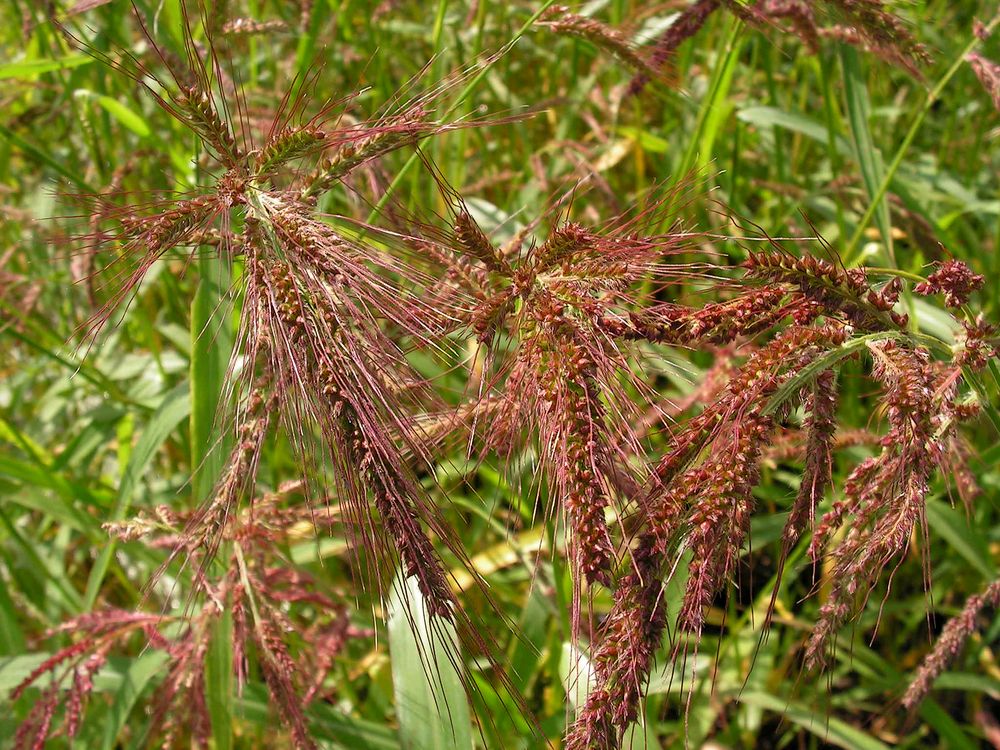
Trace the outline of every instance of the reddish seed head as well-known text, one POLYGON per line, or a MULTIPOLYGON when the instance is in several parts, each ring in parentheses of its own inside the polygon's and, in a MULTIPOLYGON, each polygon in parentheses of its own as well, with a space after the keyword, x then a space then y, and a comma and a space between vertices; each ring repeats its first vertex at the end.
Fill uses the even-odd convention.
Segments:
POLYGON ((917 294, 930 295, 940 293, 944 294, 946 303, 950 307, 959 307, 967 302, 971 294, 981 289, 985 282, 985 277, 975 273, 963 262, 955 260, 950 260, 940 264, 937 269, 925 281, 915 285, 914 290, 917 294))
POLYGON ((949 667, 959 655, 966 641, 977 628, 980 614, 984 609, 1000 607, 1000 579, 989 584, 983 592, 970 597, 960 613, 948 621, 930 653, 924 658, 902 700, 903 705, 909 709, 916 707, 930 691, 937 677, 949 667))

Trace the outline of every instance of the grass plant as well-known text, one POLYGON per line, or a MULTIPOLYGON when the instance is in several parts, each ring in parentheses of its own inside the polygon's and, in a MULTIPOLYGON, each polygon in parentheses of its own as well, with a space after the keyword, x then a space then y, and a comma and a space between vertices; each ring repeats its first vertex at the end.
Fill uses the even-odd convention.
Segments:
POLYGON ((397 748, 955 748, 1000 747, 998 441, 1000 258, 1000 71, 996 3, 760 0, 421 3, 146 0, 35 4, 13 0, 4 7, 0 171, 0 747, 397 748))

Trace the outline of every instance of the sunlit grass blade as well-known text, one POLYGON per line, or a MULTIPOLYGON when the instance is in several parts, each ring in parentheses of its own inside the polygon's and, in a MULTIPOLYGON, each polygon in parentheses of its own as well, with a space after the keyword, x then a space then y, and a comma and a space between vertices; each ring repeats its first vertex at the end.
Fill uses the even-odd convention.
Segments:
MULTIPOLYGON (((196 503, 208 500, 222 470, 230 439, 223 421, 222 400, 232 340, 224 295, 227 287, 225 266, 213 257, 202 257, 197 261, 200 277, 191 310, 190 420, 192 481, 191 485, 196 503)), ((233 729, 233 695, 231 625, 227 615, 212 634, 207 660, 206 699, 212 722, 212 733, 218 750, 227 750, 232 747, 233 729)))
POLYGON ((875 146, 870 126, 871 114, 868 91, 857 49, 844 45, 840 51, 843 72, 847 114, 855 153, 870 202, 875 206, 875 215, 890 264, 896 266, 888 203, 884 194, 879 195, 879 187, 886 178, 881 152, 875 146))
POLYGON ((470 750, 473 746, 473 732, 459 658, 460 651, 457 636, 452 625, 440 619, 430 617, 415 578, 396 577, 389 598, 388 634, 397 718, 402 746, 408 750, 470 750))

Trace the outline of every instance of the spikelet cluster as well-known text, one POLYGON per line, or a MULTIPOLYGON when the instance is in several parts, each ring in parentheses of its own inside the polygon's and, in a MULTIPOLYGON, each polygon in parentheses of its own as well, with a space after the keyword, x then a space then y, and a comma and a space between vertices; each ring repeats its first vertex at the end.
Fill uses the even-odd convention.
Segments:
MULTIPOLYGON (((372 568, 367 583, 380 591, 395 567, 414 579, 431 617, 454 625, 488 660, 494 659, 459 600, 447 565, 469 563, 425 485, 436 447, 458 432, 480 456, 496 452, 517 475, 514 456, 535 458, 542 516, 559 521, 573 582, 571 636, 589 639, 595 684, 566 733, 569 750, 612 750, 638 717, 646 682, 668 635, 670 661, 697 649, 709 608, 728 595, 746 549, 763 461, 803 464, 782 534, 780 565, 810 533, 809 556, 832 570, 832 585, 803 648, 808 665, 823 665, 837 637, 923 524, 924 504, 936 471, 945 467, 965 498, 975 493, 957 426, 977 411, 963 380, 996 357, 995 329, 981 319, 967 320, 952 358, 938 361, 909 328, 901 274, 877 285, 867 271, 779 250, 752 252, 739 270, 690 261, 691 234, 647 230, 663 223, 657 207, 640 219, 595 226, 544 214, 507 247, 498 246, 433 169, 451 207, 450 227, 427 226, 393 210, 391 230, 320 214, 320 199, 376 160, 456 125, 436 122, 427 96, 348 127, 334 104, 302 123, 300 101, 285 101, 262 139, 229 114, 246 106, 226 99, 213 50, 196 44, 186 16, 183 60, 148 40, 167 74, 127 69, 127 74, 204 142, 216 167, 200 194, 120 208, 98 199, 89 246, 114 247, 117 289, 89 323, 96 331, 134 292, 155 263, 180 247, 209 246, 226 262, 240 257, 238 342, 231 369, 229 449, 212 496, 190 513, 162 507, 106 527, 111 533, 187 559, 195 597, 183 615, 151 615, 108 609, 69 621, 53 635, 74 637, 15 688, 14 701, 46 675, 53 676, 15 736, 16 747, 38 747, 50 736, 63 704, 62 734, 75 736, 96 675, 115 649, 128 652, 140 641, 164 655, 163 679, 151 706, 151 729, 170 744, 208 745, 212 731, 203 683, 212 635, 225 613, 231 614, 234 674, 240 686, 253 675, 265 684, 294 747, 315 748, 306 708, 335 694, 327 673, 349 640, 370 634, 354 626, 342 598, 284 559, 279 550, 305 528, 345 534, 372 568), (646 353, 671 347, 708 349, 718 356, 702 385, 683 403, 664 406, 636 363, 646 353), (450 412, 413 366, 413 350, 455 357, 472 347, 480 394, 450 412), (838 432, 838 367, 857 359, 878 390, 885 431, 838 432), (260 454, 276 432, 288 438, 302 477, 276 492, 261 491, 260 454), (847 445, 877 449, 850 472, 841 499, 829 506, 835 450, 847 445), (693 279, 719 292, 711 303, 676 303, 670 285, 693 279), (613 603, 603 622, 586 622, 585 596, 601 588, 613 603), (666 607, 662 589, 682 567, 687 583, 675 612, 666 607), (658 436, 645 433, 687 411, 693 413, 658 436), (788 429, 799 412, 802 429, 788 429)), ((722 8, 756 24, 786 27, 815 51, 827 37, 860 44, 915 72, 926 56, 900 20, 877 1, 698 0, 685 8, 649 50, 636 49, 622 32, 558 6, 542 18, 552 32, 585 38, 636 70, 631 93, 668 69, 677 49, 722 8)), ((915 705, 972 629, 977 612, 998 598, 992 587, 951 624, 905 700, 915 705)), ((948 307, 964 306, 985 280, 962 263, 948 260, 912 291, 944 295, 948 307)), ((228 37, 277 29, 245 19, 227 23, 213 16, 205 27, 228 37)))
POLYGON ((589 41, 598 48, 606 51, 646 80, 655 79, 660 76, 660 66, 647 59, 645 52, 630 42, 622 31, 592 18, 573 13, 565 5, 554 5, 546 11, 540 23, 556 34, 573 36, 589 41))
POLYGON ((568 552, 575 575, 574 622, 579 622, 579 587, 583 581, 610 585, 615 556, 607 521, 608 511, 632 472, 627 459, 628 449, 636 443, 627 426, 615 425, 608 411, 628 407, 619 382, 620 373, 629 370, 615 341, 619 323, 629 328, 628 310, 635 307, 634 288, 646 273, 666 282, 684 270, 663 261, 681 247, 678 238, 647 236, 632 232, 604 235, 569 221, 553 228, 543 243, 510 257, 495 246, 464 209, 456 215, 451 251, 478 270, 485 284, 468 317, 471 329, 487 345, 500 332, 519 341, 515 352, 499 369, 509 371, 505 379, 497 384, 501 391, 486 446, 507 453, 525 436, 538 440, 540 467, 546 476, 551 506, 545 513, 561 512, 566 522, 568 552))
MULTIPOLYGON (((886 7, 882 0, 824 0, 820 2, 806 2, 802 0, 696 0, 685 7, 653 43, 652 50, 648 55, 649 65, 658 71, 670 67, 680 45, 698 33, 716 11, 727 10, 749 24, 766 32, 777 27, 798 37, 812 53, 818 52, 824 39, 835 40, 867 50, 917 76, 930 59, 928 52, 915 38, 904 21, 886 7)), ((638 93, 651 79, 644 70, 635 76, 630 85, 630 93, 638 93)))
POLYGON ((985 282, 985 277, 979 274, 974 273, 968 265, 960 261, 950 260, 943 263, 927 277, 926 281, 914 285, 914 291, 919 294, 930 295, 940 293, 944 295, 947 306, 952 307, 960 307, 968 301, 971 294, 982 288, 985 282))
MULTIPOLYGON (((286 621, 288 602, 308 601, 331 616, 343 609, 329 598, 306 593, 314 582, 300 576, 291 581, 271 558, 288 527, 316 517, 315 502, 332 493, 343 510, 338 522, 369 566, 369 584, 378 592, 398 564, 416 580, 432 617, 459 619, 445 566, 432 538, 448 543, 451 538, 416 475, 425 458, 414 436, 410 414, 439 408, 405 359, 404 339, 428 344, 448 310, 429 310, 408 288, 419 283, 403 237, 382 233, 364 242, 338 232, 315 212, 316 198, 341 184, 356 169, 435 130, 425 119, 428 98, 374 122, 346 127, 331 124, 334 104, 303 123, 295 123, 300 103, 279 111, 261 144, 250 142, 247 124, 229 120, 229 112, 245 112, 245 101, 226 102, 213 77, 218 68, 213 49, 197 44, 185 15, 185 59, 161 49, 143 27, 166 76, 138 64, 138 72, 109 62, 133 77, 168 113, 189 127, 203 141, 220 168, 200 195, 121 208, 96 200, 103 223, 118 223, 112 232, 99 225, 83 242, 94 249, 114 246, 119 270, 112 300, 89 321, 94 335, 121 304, 130 298, 154 263, 176 248, 199 245, 210 237, 223 263, 240 256, 245 271, 239 276, 240 322, 231 373, 241 373, 231 384, 232 445, 212 496, 198 510, 183 516, 164 510, 156 518, 128 520, 108 529, 131 539, 140 539, 192 564, 193 585, 205 601, 184 623, 185 633, 170 645, 150 629, 146 636, 172 658, 154 708, 154 729, 172 742, 176 732, 204 745, 211 733, 202 689, 209 636, 223 609, 232 609, 239 650, 235 671, 244 676, 252 655, 296 747, 314 747, 303 711, 303 699, 322 695, 326 670, 349 631, 317 622, 309 632, 286 621), (295 495, 302 515, 296 516, 258 497, 257 471, 264 444, 277 428, 286 434, 297 455, 309 493, 295 495), (219 557, 230 572, 222 581, 208 579, 219 557), (299 662, 287 633, 309 654, 299 662), (300 161, 315 160, 314 171, 300 169, 300 161)), ((19 735, 36 743, 48 736, 59 695, 51 691, 19 735)), ((78 695, 85 697, 90 672, 77 666, 78 695)), ((68 712, 70 728, 75 728, 81 701, 73 699, 68 712)))
POLYGON ((995 108, 1000 112, 1000 65, 978 53, 972 52, 966 58, 984 88, 991 98, 995 108))
MULTIPOLYGON (((57 651, 16 686, 10 698, 16 701, 27 689, 46 676, 53 680, 18 730, 14 747, 39 747, 56 732, 53 721, 60 703, 65 706, 59 732, 72 739, 94 687, 93 676, 114 655, 134 651, 137 642, 164 660, 163 679, 153 698, 149 731, 167 746, 191 742, 206 746, 212 735, 210 715, 205 698, 205 661, 219 620, 227 610, 232 616, 234 672, 241 689, 249 674, 259 674, 267 686, 279 717, 287 727, 297 748, 315 748, 303 711, 312 702, 334 691, 327 679, 328 669, 350 639, 369 635, 369 631, 352 625, 346 605, 323 590, 309 574, 285 566, 276 544, 290 540, 303 528, 329 527, 333 520, 314 514, 302 504, 288 502, 301 493, 301 483, 292 483, 273 493, 258 497, 252 509, 230 514, 216 532, 230 549, 222 578, 212 579, 203 572, 196 577, 196 597, 183 615, 165 615, 103 609, 66 621, 47 636, 73 636, 73 642, 57 651)), ((141 539, 152 547, 175 550, 179 539, 191 540, 191 530, 206 522, 199 512, 180 512, 164 507, 109 529, 122 539, 141 539)), ((190 547, 192 556, 208 554, 203 548, 190 547)), ((228 492, 225 479, 216 491, 228 492)))
MULTIPOLYGON (((832 586, 804 648, 807 665, 823 665, 836 634, 858 609, 885 570, 907 549, 913 530, 921 524, 932 477, 939 468, 963 466, 962 449, 955 442, 957 425, 976 411, 961 392, 961 361, 988 362, 991 332, 986 324, 968 325, 969 349, 957 348, 952 361, 933 361, 929 352, 906 338, 904 317, 893 309, 903 286, 898 280, 876 288, 862 271, 849 271, 812 257, 795 258, 773 251, 752 254, 744 266, 747 279, 766 283, 727 302, 710 304, 700 310, 671 307, 641 313, 661 320, 654 326, 635 315, 619 324, 616 335, 688 346, 706 335, 730 341, 780 326, 786 317, 794 322, 768 342, 750 347, 742 365, 727 364, 729 380, 715 398, 671 436, 670 449, 657 466, 633 527, 640 528, 617 570, 613 608, 592 643, 596 684, 567 734, 567 747, 579 750, 615 748, 636 718, 655 655, 669 632, 676 633, 670 659, 686 654, 680 634, 691 633, 697 645, 707 609, 735 578, 737 562, 746 542, 762 458, 782 450, 784 422, 791 408, 800 403, 805 417, 797 435, 804 445, 793 453, 805 467, 782 534, 782 560, 802 537, 812 532, 808 550, 815 561, 829 560, 832 586), (880 386, 889 431, 882 436, 837 434, 837 366, 863 352, 871 359, 871 377, 880 386), (819 515, 832 482, 833 453, 839 445, 878 443, 881 452, 861 462, 848 477, 843 498, 819 515), (686 588, 677 611, 664 611, 662 590, 681 564, 687 568, 686 588), (733 315, 715 317, 726 305, 733 315)), ((964 471, 951 471, 960 485, 964 471)))
POLYGON ((903 706, 911 709, 917 706, 931 690, 935 680, 956 660, 969 637, 977 630, 979 616, 984 610, 1000 607, 1000 580, 989 583, 985 590, 969 597, 961 611, 948 621, 933 647, 920 665, 902 699, 903 706))

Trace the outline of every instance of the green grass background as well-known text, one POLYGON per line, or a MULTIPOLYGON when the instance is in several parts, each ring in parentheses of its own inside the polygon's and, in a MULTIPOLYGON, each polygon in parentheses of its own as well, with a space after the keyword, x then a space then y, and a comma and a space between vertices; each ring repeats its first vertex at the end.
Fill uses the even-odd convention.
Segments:
MULTIPOLYGON (((972 21, 997 13, 996 2, 893 2, 935 57, 922 82, 870 55, 828 44, 814 57, 791 37, 748 29, 721 12, 679 50, 677 88, 655 87, 639 98, 620 100, 631 73, 590 43, 525 26, 541 4, 494 1, 385 2, 315 0, 303 26, 296 4, 254 0, 230 4, 232 16, 285 20, 291 29, 232 41, 228 53, 252 112, 264 112, 307 71, 319 71, 310 99, 316 104, 361 90, 351 114, 369 117, 400 90, 413 97, 447 75, 516 40, 499 59, 443 96, 439 109, 454 118, 532 116, 436 136, 421 147, 497 238, 509 237, 580 179, 592 181, 573 209, 586 221, 642 210, 652 197, 685 181, 674 210, 685 228, 715 230, 721 260, 739 261, 746 250, 720 206, 778 236, 821 234, 848 264, 864 263, 918 273, 931 261, 957 256, 989 279, 974 304, 996 321, 1000 302, 1000 118, 963 57, 973 44, 1000 59, 1000 37, 976 41, 972 21)), ((0 501, 0 747, 38 692, 10 707, 2 697, 57 643, 38 636, 67 618, 102 606, 135 607, 161 556, 137 543, 112 545, 100 524, 163 503, 187 508, 206 494, 213 478, 216 406, 224 385, 227 330, 210 342, 198 335, 228 282, 215 260, 164 263, 147 278, 122 319, 102 332, 92 349, 80 348, 78 331, 108 290, 75 280, 73 235, 88 231, 68 193, 96 190, 190 190, 197 184, 199 144, 120 74, 70 48, 47 21, 42 3, 8 0, 0 8, 0 501)), ((1000 545, 997 505, 1000 415, 990 406, 970 434, 981 493, 968 516, 937 482, 928 508, 927 591, 917 544, 896 572, 888 599, 882 586, 849 633, 828 676, 802 675, 792 654, 819 608, 802 575, 785 578, 770 636, 761 642, 762 610, 770 596, 776 539, 798 475, 786 466, 766 467, 752 537, 754 580, 743 581, 727 612, 717 611, 695 664, 695 689, 687 703, 676 680, 653 678, 643 723, 629 738, 630 748, 714 747, 975 748, 987 742, 976 713, 1000 707, 999 621, 995 618, 909 722, 893 704, 941 622, 997 573, 1000 545)), ((526 562, 548 531, 531 522, 532 496, 490 462, 467 468, 460 452, 440 465, 433 489, 473 556, 488 550, 505 563, 482 566, 499 609, 518 626, 518 638, 499 620, 484 623, 549 739, 557 743, 578 688, 565 679, 578 659, 568 641, 568 570, 548 553, 526 562)), ((312 729, 323 747, 411 748, 427 742, 423 720, 404 717, 394 701, 429 690, 419 665, 401 644, 392 660, 384 638, 353 643, 330 679, 340 685, 340 703, 311 710, 312 729)), ((77 747, 141 747, 144 701, 158 679, 154 653, 118 655, 101 675, 77 747)), ((284 747, 259 678, 237 698, 225 675, 208 683, 219 720, 215 747, 284 747)), ((522 721, 503 708, 511 702, 470 662, 479 691, 471 716, 486 716, 467 741, 493 748, 538 746, 522 721)), ((357 593, 357 623, 385 629, 349 576, 349 559, 338 540, 320 540, 285 551, 331 589, 357 593)), ((627 30, 640 43, 661 30, 682 4, 608 0, 575 8, 627 30)), ((383 183, 416 214, 446 211, 435 184, 403 151, 381 161, 383 183)), ((76 16, 102 50, 141 48, 128 3, 114 1, 76 16)), ((658 386, 666 397, 689 392, 711 360, 704 354, 660 350, 658 386)), ((866 427, 877 417, 859 372, 846 372, 841 416, 846 427, 866 427)), ((177 44, 178 0, 137 4, 158 37, 177 44)), ((296 473, 291 449, 279 438, 268 445, 260 478, 271 486, 296 473)), ((921 301, 913 311, 921 330, 949 339, 946 317, 921 301)), ((322 208, 363 218, 371 207, 335 190, 322 208)), ((463 375, 420 361, 447 394, 461 392, 463 375)), ((995 404, 999 382, 993 368, 980 386, 987 401, 995 404)), ((865 452, 853 448, 838 465, 838 479, 865 452)), ((598 594, 597 614, 611 603, 598 594)))

